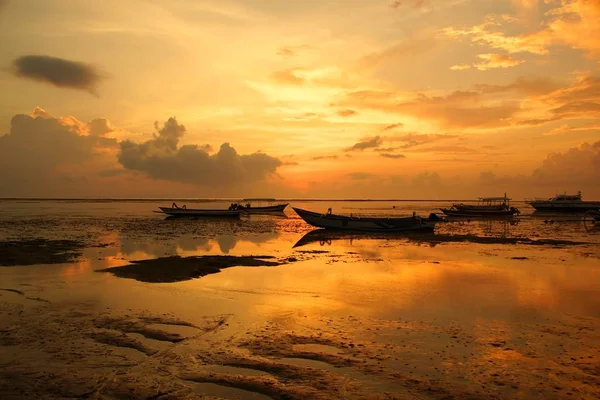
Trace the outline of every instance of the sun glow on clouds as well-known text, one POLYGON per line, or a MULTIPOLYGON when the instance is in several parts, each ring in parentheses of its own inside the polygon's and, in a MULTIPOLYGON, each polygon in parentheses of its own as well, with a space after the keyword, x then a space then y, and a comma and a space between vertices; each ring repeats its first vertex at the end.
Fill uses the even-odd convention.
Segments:
MULTIPOLYGON (((552 153, 560 154, 596 143, 600 116, 600 3, 592 0, 500 0, 489 4, 484 11, 469 1, 436 0, 393 2, 356 1, 341 14, 338 0, 326 0, 307 6, 298 2, 248 2, 237 0, 190 2, 175 0, 132 0, 129 7, 139 10, 134 14, 115 4, 56 0, 49 12, 32 15, 25 2, 10 2, 3 10, 0 45, 7 55, 5 65, 23 66, 23 60, 36 61, 33 72, 28 68, 0 77, 4 86, 0 99, 0 121, 7 133, 12 116, 32 108, 31 99, 63 115, 75 115, 91 122, 84 123, 74 117, 55 118, 62 127, 78 135, 135 143, 134 150, 154 139, 147 128, 174 115, 188 129, 169 156, 170 166, 177 169, 188 162, 186 154, 210 166, 222 143, 230 142, 236 154, 248 155, 263 152, 278 161, 270 164, 267 182, 280 193, 308 193, 312 190, 342 195, 380 187, 381 195, 401 195, 407 187, 417 196, 431 191, 436 185, 414 185, 407 182, 453 179, 478 194, 480 173, 495 169, 496 176, 530 175, 552 153), (70 68, 92 78, 73 80, 63 74, 70 68), (343 151, 361 143, 368 144, 361 151, 343 151), (215 150, 204 154, 208 142, 215 150)), ((151 155, 142 152, 143 170, 116 172, 119 146, 84 148, 83 152, 106 164, 120 180, 146 182, 151 155)), ((204 181, 192 171, 178 181, 200 186, 204 181)), ((505 178, 506 192, 533 188, 505 178)), ((180 172, 152 184, 164 189, 180 172)), ((447 196, 451 188, 438 184, 439 197, 447 196)), ((71 176, 75 171, 64 165, 55 170, 71 176)), ((49 114, 37 109, 33 116, 53 120, 49 114)), ((0 180, 0 188, 11 186, 0 180)), ((223 154, 234 154, 225 147, 223 154)))

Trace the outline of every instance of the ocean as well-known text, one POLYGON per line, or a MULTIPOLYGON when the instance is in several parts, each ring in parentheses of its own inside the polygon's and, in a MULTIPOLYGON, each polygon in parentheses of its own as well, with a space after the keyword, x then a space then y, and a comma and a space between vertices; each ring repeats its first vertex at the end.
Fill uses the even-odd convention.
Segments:
MULTIPOLYGON (((0 369, 0 391, 4 398, 42 397, 139 398, 200 398, 207 395, 229 399, 308 398, 596 398, 600 390, 600 229, 583 221, 580 215, 544 215, 517 201, 512 204, 522 211, 516 219, 455 220, 438 224, 433 234, 397 235, 315 232, 288 207, 284 214, 243 216, 238 220, 170 219, 153 212, 159 206, 170 206, 173 200, 149 199, 113 199, 41 200, 13 199, 0 201, 0 369)), ((291 200, 289 205, 316 211, 358 215, 427 215, 453 203, 444 201, 291 200)), ((227 208, 235 199, 180 199, 176 204, 196 208, 227 208)))

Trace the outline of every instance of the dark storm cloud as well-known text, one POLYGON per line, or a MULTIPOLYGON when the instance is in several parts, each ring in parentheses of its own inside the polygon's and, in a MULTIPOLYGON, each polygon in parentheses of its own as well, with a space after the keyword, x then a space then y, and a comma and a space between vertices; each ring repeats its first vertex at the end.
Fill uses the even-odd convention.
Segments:
POLYGON ((217 153, 210 155, 205 148, 194 145, 187 145, 179 146, 179 139, 185 134, 186 130, 184 126, 179 124, 175 118, 171 118, 161 127, 156 123, 157 130, 153 139, 139 144, 128 140, 122 142, 118 160, 127 169, 143 172, 150 178, 202 185, 227 186, 242 183, 255 183, 275 174, 277 168, 284 164, 277 158, 259 152, 248 155, 241 155, 228 143, 223 143, 217 153))
POLYGON ((43 82, 49 83, 58 87, 76 89, 86 91, 97 96, 96 87, 103 77, 94 66, 85 63, 48 56, 40 55, 28 55, 17 58, 13 62, 13 71, 16 76, 43 82))

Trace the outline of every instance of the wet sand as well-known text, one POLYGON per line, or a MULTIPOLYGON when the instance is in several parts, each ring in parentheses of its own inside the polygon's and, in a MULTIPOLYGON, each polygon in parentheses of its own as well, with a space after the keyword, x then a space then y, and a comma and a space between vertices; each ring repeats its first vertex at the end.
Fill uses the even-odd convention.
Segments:
MULTIPOLYGON (((46 258, 42 265, 19 257, 21 264, 0 268, 0 391, 3 399, 42 398, 188 399, 193 398, 254 399, 429 399, 600 398, 600 251, 595 234, 583 231, 562 237, 510 235, 506 237, 480 234, 476 225, 457 227, 455 232, 446 231, 433 238, 312 233, 297 220, 258 218, 255 224, 176 224, 163 220, 119 221, 117 229, 103 225, 91 236, 89 227, 68 233, 81 247, 68 249, 56 242, 41 242, 45 254, 70 252, 72 259, 46 258), (157 228, 153 233, 146 228, 154 223, 157 228)), ((14 251, 17 242, 34 238, 14 233, 8 238, 14 251)), ((38 239, 59 240, 50 228, 38 239)), ((25 242, 17 254, 31 254, 31 243, 25 242)))

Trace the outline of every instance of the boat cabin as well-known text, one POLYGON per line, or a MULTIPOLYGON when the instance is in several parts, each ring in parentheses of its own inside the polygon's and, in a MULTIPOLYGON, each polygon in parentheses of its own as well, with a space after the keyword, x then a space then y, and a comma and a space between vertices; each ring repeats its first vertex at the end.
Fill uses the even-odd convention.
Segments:
POLYGON ((558 194, 554 197, 548 200, 555 202, 564 202, 569 201, 567 202, 577 201, 581 201, 582 199, 581 191, 578 191, 577 194, 573 195, 569 195, 565 193, 563 194, 558 194))

